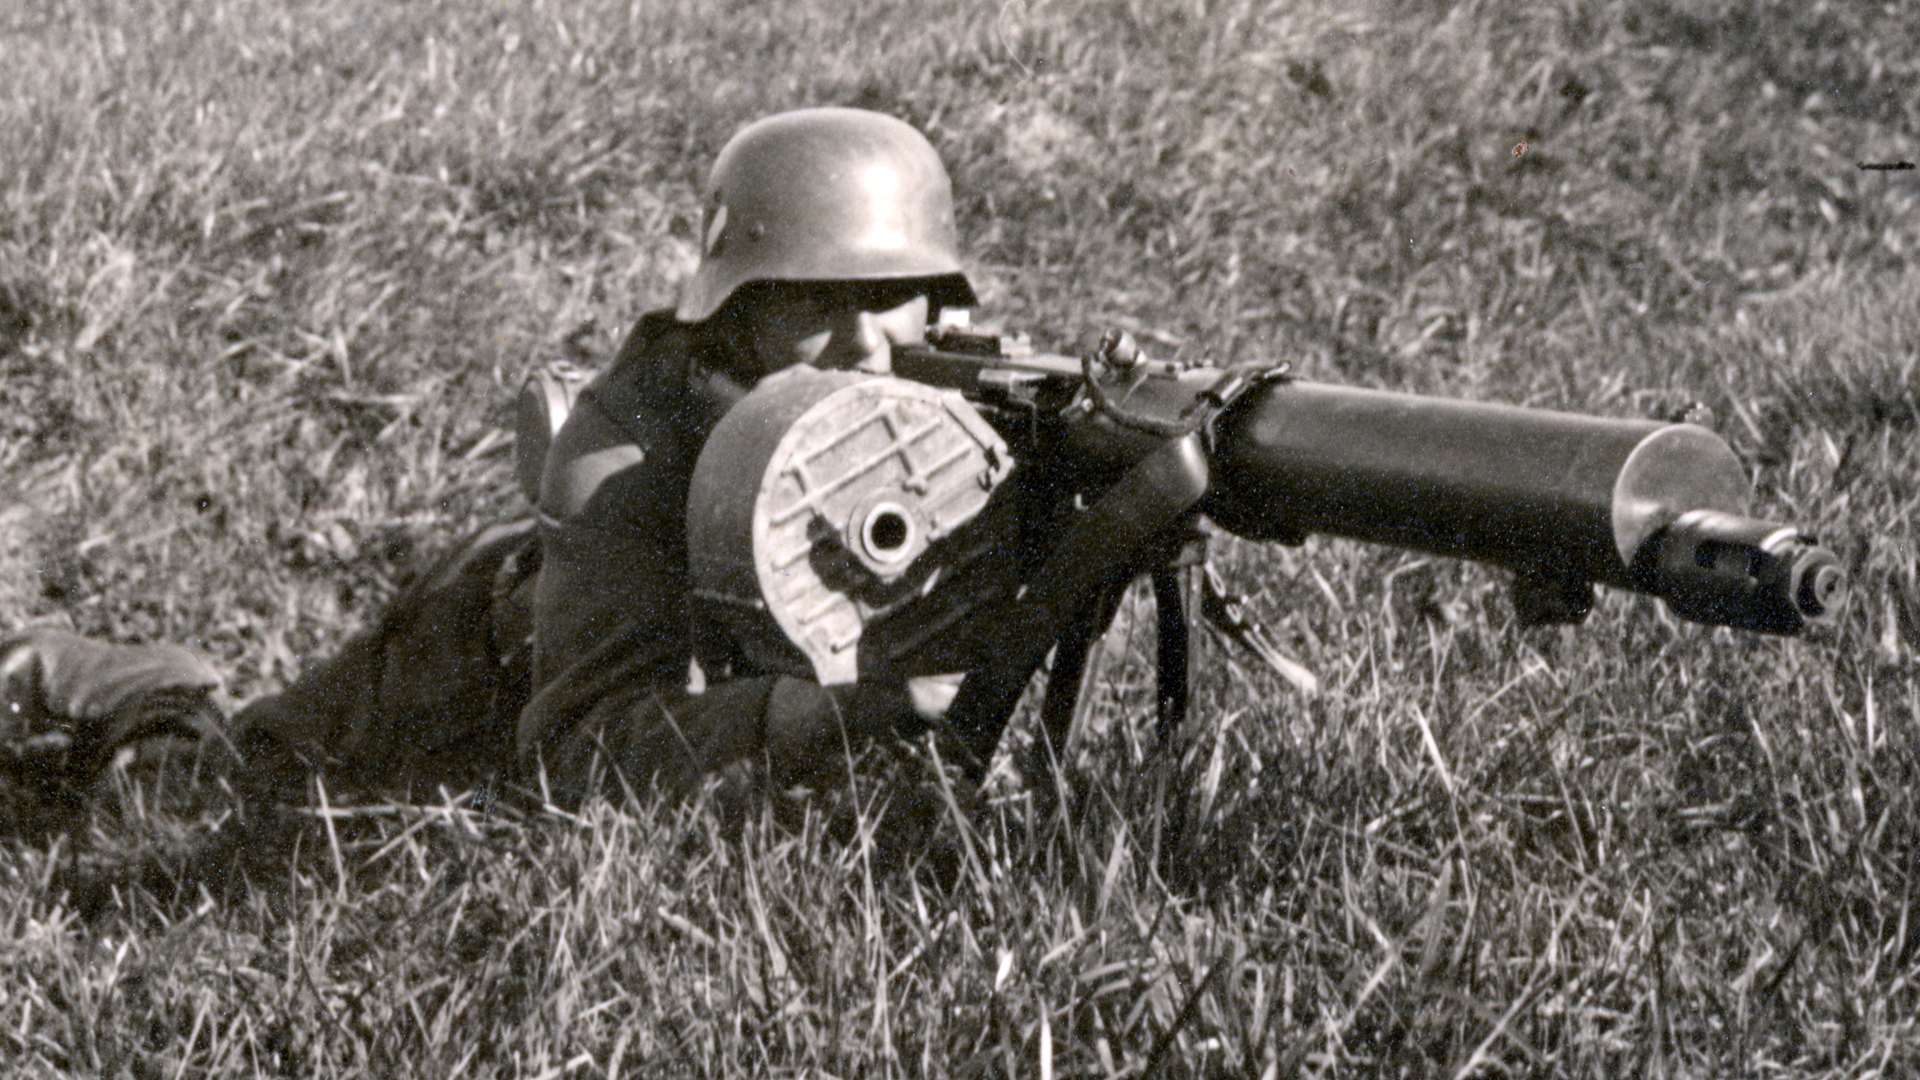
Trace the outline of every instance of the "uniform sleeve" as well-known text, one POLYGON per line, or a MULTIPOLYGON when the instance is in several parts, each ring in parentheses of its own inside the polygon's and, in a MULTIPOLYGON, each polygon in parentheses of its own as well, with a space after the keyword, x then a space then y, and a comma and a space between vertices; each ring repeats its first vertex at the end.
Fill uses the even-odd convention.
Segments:
POLYGON ((670 415, 636 401, 630 387, 620 386, 624 368, 618 364, 586 391, 554 440, 542 482, 541 509, 542 564, 535 594, 535 698, 522 715, 518 741, 523 754, 537 744, 560 738, 601 699, 629 686, 658 692, 685 685, 691 653, 685 615, 687 594, 684 510, 690 465, 670 415))
POLYGON ((488 528, 442 556, 388 605, 374 624, 354 634, 327 661, 309 666, 285 691, 253 700, 233 718, 229 736, 247 764, 246 779, 251 794, 276 800, 302 799, 309 771, 321 766, 349 784, 396 792, 445 784, 459 788, 514 765, 514 720, 526 695, 524 590, 535 522, 524 519, 488 528))
MULTIPOLYGON (((535 597, 535 694, 518 718, 517 745, 523 764, 545 768, 549 786, 571 799, 585 795, 596 767, 615 769, 629 784, 688 791, 701 776, 750 758, 763 759, 773 783, 802 782, 843 757, 844 747, 893 726, 906 706, 896 686, 842 693, 803 679, 752 672, 730 662, 722 666, 738 674, 694 692, 686 685, 695 650, 689 619, 685 514, 693 464, 708 420, 686 389, 684 368, 667 355, 651 364, 638 332, 614 365, 584 392, 550 448, 540 499, 543 559, 535 597), (662 378, 679 369, 677 386, 662 378)), ((713 642, 703 642, 702 662, 713 659, 713 642)))
POLYGON ((584 798, 595 785, 596 773, 612 774, 636 790, 652 788, 676 797, 693 791, 703 777, 743 764, 762 782, 775 789, 834 786, 844 781, 844 767, 865 742, 895 729, 912 712, 904 688, 890 684, 828 689, 807 679, 768 675, 736 678, 692 694, 683 688, 651 690, 629 682, 585 701, 580 721, 535 750, 529 763, 544 769, 550 794, 568 804, 584 798))

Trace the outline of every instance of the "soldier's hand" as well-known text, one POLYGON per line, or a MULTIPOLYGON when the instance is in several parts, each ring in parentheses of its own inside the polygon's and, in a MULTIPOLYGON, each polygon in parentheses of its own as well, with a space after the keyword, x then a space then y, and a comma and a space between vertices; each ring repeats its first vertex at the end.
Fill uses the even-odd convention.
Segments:
POLYGON ((933 723, 943 720, 957 696, 965 673, 920 676, 907 679, 905 688, 908 699, 915 714, 924 722, 933 723))
POLYGON ((943 676, 924 681, 882 677, 866 679, 858 684, 824 687, 807 679, 779 677, 765 707, 764 748, 774 769, 774 784, 784 787, 844 763, 847 752, 872 739, 916 733, 935 720, 950 702, 958 682, 943 676))
POLYGON ((140 739, 166 735, 196 738, 220 735, 220 713, 211 696, 221 682, 210 666, 186 649, 171 645, 126 645, 98 642, 59 629, 31 629, 0 637, 0 770, 18 780, 47 784, 84 781, 106 766, 119 748, 140 739))

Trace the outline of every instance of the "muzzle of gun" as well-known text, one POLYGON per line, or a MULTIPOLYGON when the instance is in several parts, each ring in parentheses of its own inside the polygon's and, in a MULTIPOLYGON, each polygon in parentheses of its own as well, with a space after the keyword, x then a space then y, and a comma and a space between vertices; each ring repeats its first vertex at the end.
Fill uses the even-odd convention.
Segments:
POLYGON ((1845 576, 1832 553, 1818 546, 1815 538, 1792 527, 1712 510, 1693 510, 1646 539, 1631 568, 1636 590, 1661 597, 1675 613, 1693 621, 1779 634, 1796 634, 1808 624, 1832 623, 1844 605, 1847 591, 1845 576))

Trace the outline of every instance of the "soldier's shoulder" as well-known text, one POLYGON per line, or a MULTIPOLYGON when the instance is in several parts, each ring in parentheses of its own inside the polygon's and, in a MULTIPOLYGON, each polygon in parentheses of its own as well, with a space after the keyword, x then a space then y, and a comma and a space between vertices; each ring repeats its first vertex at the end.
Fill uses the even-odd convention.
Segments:
POLYGON ((668 310, 644 314, 613 361, 584 388, 546 455, 538 500, 543 513, 561 520, 581 514, 596 497, 614 489, 607 482, 620 475, 623 485, 651 488, 686 473, 698 449, 684 421, 687 374, 696 359, 697 336, 668 310))
POLYGON ((698 336, 693 326, 679 321, 671 309, 660 309, 643 314, 629 333, 608 370, 608 374, 619 372, 629 380, 662 373, 663 369, 674 369, 670 374, 683 378, 686 364, 694 358, 698 348, 698 336))
POLYGON ((672 411, 677 396, 682 393, 692 364, 696 361, 699 345, 694 329, 676 319, 672 311, 647 312, 635 325, 612 362, 588 386, 586 393, 613 414, 621 416, 652 411, 672 411))

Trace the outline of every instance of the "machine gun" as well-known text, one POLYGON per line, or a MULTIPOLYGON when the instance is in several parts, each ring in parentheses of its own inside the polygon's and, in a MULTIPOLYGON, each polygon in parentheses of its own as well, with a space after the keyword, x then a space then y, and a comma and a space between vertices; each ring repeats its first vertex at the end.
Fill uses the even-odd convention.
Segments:
MULTIPOLYGON (((1159 612, 1159 706, 1163 736, 1186 711, 1189 619, 1195 593, 1182 585, 1200 514, 1237 536, 1292 544, 1315 532, 1500 565, 1514 571, 1516 609, 1523 623, 1580 622, 1590 610, 1595 583, 1658 597, 1687 620, 1779 635, 1835 619, 1847 591, 1837 560, 1801 529, 1745 517, 1750 487, 1735 455, 1717 435, 1697 425, 1606 418, 1314 383, 1291 378, 1280 364, 1216 368, 1147 359, 1126 335, 1111 335, 1085 359, 1009 351, 997 338, 950 329, 894 354, 894 377, 795 368, 767 378, 716 426, 696 467, 689 502, 690 571, 702 609, 723 622, 758 666, 806 673, 831 686, 885 673, 966 672, 947 718, 983 769, 1031 676, 1053 657, 1044 720, 1055 745, 1065 737, 1091 643, 1104 631, 1126 586, 1151 573, 1159 612)), ((1221 616, 1225 597, 1205 588, 1198 604, 1221 616)))

